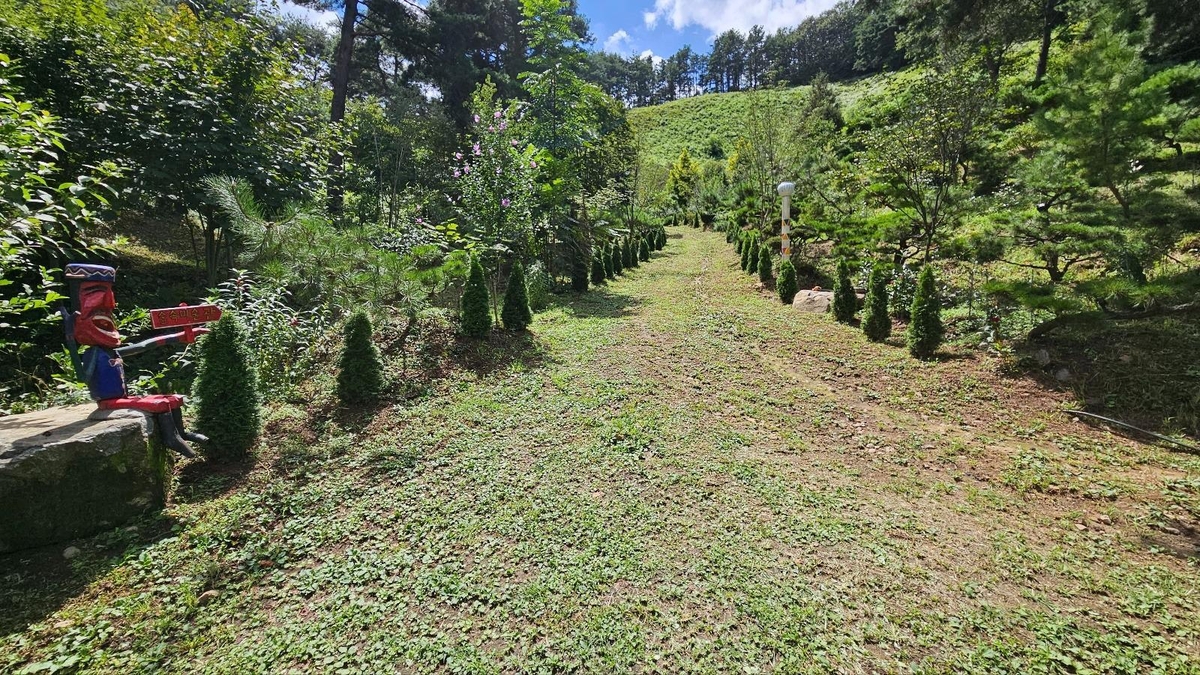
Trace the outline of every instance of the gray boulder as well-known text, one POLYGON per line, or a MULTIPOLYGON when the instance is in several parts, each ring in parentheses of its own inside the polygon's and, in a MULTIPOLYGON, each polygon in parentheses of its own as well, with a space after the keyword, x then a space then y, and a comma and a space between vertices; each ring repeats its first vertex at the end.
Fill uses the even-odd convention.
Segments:
POLYGON ((98 411, 89 403, 0 418, 0 553, 67 541, 117 527, 146 512, 162 508, 169 469, 168 457, 151 420, 143 413, 130 410, 98 411))

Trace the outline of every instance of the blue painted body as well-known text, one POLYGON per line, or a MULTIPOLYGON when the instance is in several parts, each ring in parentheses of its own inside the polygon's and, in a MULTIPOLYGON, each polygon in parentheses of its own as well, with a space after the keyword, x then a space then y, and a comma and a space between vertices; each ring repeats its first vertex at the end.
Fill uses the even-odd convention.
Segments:
POLYGON ((88 386, 90 394, 93 400, 99 400, 125 397, 127 392, 125 382, 123 364, 120 354, 113 350, 92 346, 85 350, 82 356, 83 378, 88 386))

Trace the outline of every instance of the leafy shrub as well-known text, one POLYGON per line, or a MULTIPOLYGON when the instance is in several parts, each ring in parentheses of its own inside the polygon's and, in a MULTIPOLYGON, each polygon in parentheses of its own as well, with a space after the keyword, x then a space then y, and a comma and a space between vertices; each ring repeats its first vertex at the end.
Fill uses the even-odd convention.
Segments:
POLYGON ((604 265, 601 259, 602 257, 602 252, 598 252, 593 256, 591 274, 591 283, 594 285, 599 285, 605 282, 606 276, 604 265))
POLYGON ((789 259, 784 259, 781 263, 778 278, 776 284, 776 290, 783 304, 791 305, 798 291, 798 285, 795 267, 789 259))
POLYGON ((637 267, 638 265, 637 257, 634 251, 632 238, 628 237, 624 239, 622 246, 622 260, 624 268, 630 268, 637 267))
POLYGON ((530 265, 526 277, 529 305, 532 311, 537 312, 546 309, 549 305, 552 280, 540 262, 535 262, 530 265))
POLYGON ((888 310, 888 275, 882 266, 876 264, 870 272, 862 326, 864 333, 871 341, 880 342, 888 338, 891 334, 892 322, 888 310))
POLYGON ((478 259, 473 257, 469 276, 462 297, 462 332, 469 337, 485 337, 492 328, 492 319, 489 305, 490 299, 483 269, 478 259))
POLYGON ((604 271, 605 278, 610 279, 615 277, 615 270, 613 264, 612 244, 607 244, 600 250, 600 256, 604 271))
POLYGON ((844 259, 840 259, 838 265, 836 278, 833 291, 832 311, 838 322, 849 323, 853 322, 857 307, 857 297, 851 281, 849 263, 844 259))
MULTIPOLYGON (((736 240, 736 251, 740 256, 744 254, 745 248, 748 242, 747 233, 741 232, 736 240)), ((743 264, 743 269, 745 267, 743 264)))
POLYGON ((210 439, 203 449, 206 456, 219 461, 240 460, 247 455, 259 433, 261 422, 261 413, 256 370, 253 368, 246 333, 236 314, 225 314, 213 327, 210 333, 199 341, 197 376, 192 392, 195 402, 195 426, 197 431, 210 439))
POLYGON ((572 290, 581 293, 588 290, 591 269, 592 251, 591 245, 585 241, 576 241, 575 245, 570 248, 570 277, 572 290))
POLYGON ((941 344, 944 336, 944 329, 940 314, 941 307, 932 266, 927 265, 920 273, 914 298, 911 308, 911 319, 907 332, 907 343, 909 351, 917 358, 926 359, 931 357, 941 344))
POLYGON ((524 331, 532 321, 532 313, 530 308, 524 268, 520 261, 514 261, 506 287, 501 314, 501 319, 505 328, 512 331, 524 331))
POLYGON ((758 264, 758 272, 760 281, 764 284, 770 283, 772 276, 772 257, 770 248, 765 246, 761 248, 758 264))
POLYGON ((614 275, 621 274, 624 268, 624 261, 623 250, 620 241, 615 241, 612 246, 611 261, 613 269, 614 275))
POLYGON ((915 295, 917 283, 917 273, 911 265, 901 265, 894 271, 889 288, 889 307, 894 317, 906 321, 911 318, 910 311, 915 295))
POLYGON ((743 237, 740 249, 741 261, 741 267, 743 271, 748 271, 749 269, 751 244, 747 238, 743 237))
POLYGON ((639 245, 639 257, 641 261, 649 261, 651 256, 650 249, 649 245, 645 239, 641 239, 639 245))
POLYGON ((747 258, 747 267, 746 271, 750 274, 757 274, 760 255, 760 247, 758 241, 754 239, 749 248, 747 258))
POLYGON ((360 310, 352 314, 346 323, 344 331, 344 344, 339 363, 339 371, 337 381, 337 395, 342 404, 368 404, 376 401, 384 386, 383 368, 379 352, 372 339, 372 327, 370 319, 365 311, 360 310))

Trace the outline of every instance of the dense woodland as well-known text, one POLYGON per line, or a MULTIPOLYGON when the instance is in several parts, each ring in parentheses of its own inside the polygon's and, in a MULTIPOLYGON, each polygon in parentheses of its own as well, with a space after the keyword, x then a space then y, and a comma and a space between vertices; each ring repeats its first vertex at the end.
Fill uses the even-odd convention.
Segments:
MULTIPOLYGON (((587 20, 566 0, 313 3, 341 15, 340 30, 326 31, 241 2, 166 3, 143 0, 1 0, 0 5, 0 139, 5 227, 0 254, 0 400, 9 411, 81 396, 59 346, 62 263, 79 258, 116 263, 123 270, 117 293, 126 335, 147 328, 145 309, 210 296, 243 318, 267 395, 285 395, 350 309, 365 308, 412 340, 432 324, 462 327, 472 277, 483 279, 489 325, 503 323, 501 301, 511 278, 523 277, 535 310, 554 292, 583 291, 611 275, 614 259, 659 243, 663 224, 714 226, 773 255, 759 275, 769 288, 786 262, 805 284, 829 284, 838 261, 848 262, 861 289, 874 266, 886 266, 892 312, 906 322, 921 266, 938 265, 949 338, 1002 351, 1016 341, 1084 323, 1191 315, 1196 306, 1200 131, 1200 13, 1170 2, 891 0, 848 1, 789 30, 718 34, 706 56, 688 47, 665 59, 625 58, 592 50, 587 20), (684 99, 731 101, 750 96, 753 103, 723 121, 737 132, 677 138, 666 161, 660 133, 684 99), (780 260, 777 182, 797 180, 793 259, 780 260)), ((1172 365, 1167 420, 1194 431, 1200 402, 1195 370, 1172 365)), ((142 363, 135 389, 187 387, 192 367, 186 355, 142 363)), ((1183 345, 1195 339, 1195 324, 1170 324, 1183 345)))

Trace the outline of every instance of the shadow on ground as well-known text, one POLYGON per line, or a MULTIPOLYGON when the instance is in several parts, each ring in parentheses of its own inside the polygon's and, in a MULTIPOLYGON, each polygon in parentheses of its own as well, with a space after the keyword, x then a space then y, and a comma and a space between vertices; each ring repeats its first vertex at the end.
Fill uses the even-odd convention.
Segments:
MULTIPOLYGON (((553 298, 551 306, 563 309, 574 317, 581 318, 619 318, 630 315, 633 307, 639 305, 640 301, 616 287, 619 279, 596 287, 591 287, 587 293, 566 292, 553 298)), ((623 276, 637 275, 638 267, 625 272, 623 276)))

